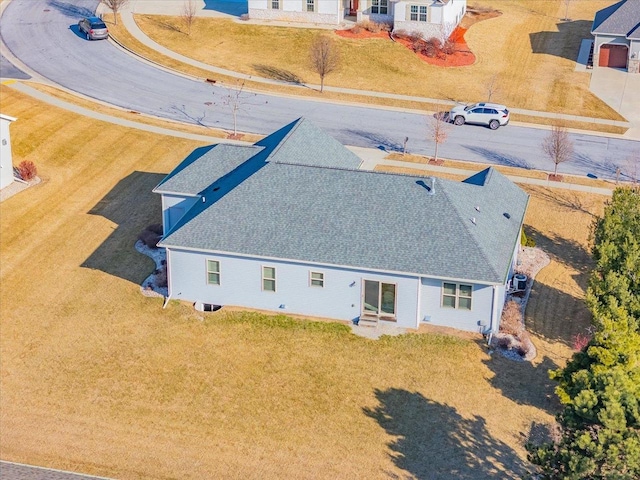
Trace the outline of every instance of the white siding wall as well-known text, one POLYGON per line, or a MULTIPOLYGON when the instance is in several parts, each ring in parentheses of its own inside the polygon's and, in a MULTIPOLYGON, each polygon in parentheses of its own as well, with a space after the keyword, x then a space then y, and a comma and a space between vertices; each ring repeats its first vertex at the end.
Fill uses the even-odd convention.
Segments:
POLYGON ((3 115, 0 118, 0 189, 4 188, 13 182, 14 177, 13 172, 12 155, 10 135, 9 127, 11 122, 16 119, 3 115))
POLYGON ((274 9, 270 8, 269 0, 248 0, 249 17, 253 19, 275 20, 292 22, 311 23, 338 24, 342 19, 344 15, 341 0, 316 0, 315 12, 308 12, 306 9, 306 0, 280 0, 281 4, 280 9, 274 9))
POLYGON ((473 285, 472 306, 471 311, 442 307, 442 295, 443 281, 439 279, 422 278, 421 287, 420 321, 428 324, 446 326, 468 331, 481 332, 489 328, 491 324, 491 316, 493 301, 493 287, 488 285, 473 285))
POLYGON ((187 197, 174 195, 162 194, 162 206, 163 232, 166 234, 177 222, 200 198, 198 197, 187 197))
POLYGON ((396 284, 396 313, 398 326, 417 329, 417 312, 418 278, 409 276, 373 273, 355 269, 343 269, 290 262, 248 258, 231 255, 210 255, 171 249, 168 257, 170 274, 171 298, 220 305, 233 305, 292 314, 299 314, 345 320, 352 320, 360 316, 362 300, 363 279, 396 284), (276 292, 262 291, 262 266, 276 267, 276 292), (220 261, 220 285, 207 285, 206 278, 206 259, 220 261), (325 287, 309 286, 309 271, 324 272, 325 287))
POLYGON ((394 29, 399 30, 404 30, 410 33, 416 31, 422 32, 425 38, 440 37, 440 28, 443 23, 449 24, 458 25, 463 16, 466 11, 466 0, 452 0, 446 4, 442 4, 434 3, 433 0, 404 0, 394 4, 394 29), (410 10, 410 5, 426 5, 428 8, 428 22, 411 21, 410 10))
POLYGON ((632 73, 640 73, 640 40, 632 40, 630 43, 629 62, 628 72, 632 73))

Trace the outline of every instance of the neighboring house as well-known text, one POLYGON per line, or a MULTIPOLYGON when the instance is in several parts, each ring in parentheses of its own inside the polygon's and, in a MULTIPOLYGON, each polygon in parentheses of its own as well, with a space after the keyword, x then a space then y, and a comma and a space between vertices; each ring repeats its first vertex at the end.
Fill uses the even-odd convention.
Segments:
POLYGON ((299 119, 251 146, 217 145, 195 150, 153 190, 162 196, 164 235, 158 246, 166 248, 169 299, 189 300, 203 311, 220 304, 349 321, 394 322, 400 327, 417 328, 423 322, 483 333, 497 331, 508 285, 513 274, 528 197, 526 193, 492 167, 461 182, 433 178, 358 170, 360 159, 334 139, 305 119, 299 119))
POLYGON ((596 13, 591 32, 594 36, 593 61, 594 67, 609 67, 626 69, 629 73, 640 73, 640 0, 623 0, 601 10, 596 13))
POLYGON ((392 24, 394 29, 401 29, 409 32, 420 31, 427 37, 438 36, 442 27, 452 31, 459 23, 466 11, 467 0, 307 0, 248 0, 249 18, 276 20, 294 22, 304 22, 330 24, 339 24, 347 17, 354 17, 358 21, 368 20, 392 24))
POLYGON ((0 190, 11 184, 14 180, 11 143, 9 127, 11 123, 17 119, 0 113, 0 190))

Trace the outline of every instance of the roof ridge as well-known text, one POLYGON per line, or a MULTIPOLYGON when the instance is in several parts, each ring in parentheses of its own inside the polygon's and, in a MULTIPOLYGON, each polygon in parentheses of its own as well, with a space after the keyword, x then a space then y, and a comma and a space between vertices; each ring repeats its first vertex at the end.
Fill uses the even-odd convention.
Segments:
MULTIPOLYGON (((490 258, 480 244, 482 242, 479 242, 476 234, 472 231, 471 226, 467 224, 467 221, 471 223, 471 220, 466 218, 460 211, 456 202, 453 202, 445 189, 441 189, 448 202, 452 206, 454 211, 458 214, 458 218, 462 220, 462 224, 464 229, 469 235, 472 241, 471 243, 479 253, 479 254, 485 262, 486 265, 491 269, 492 273, 498 277, 500 276, 496 270, 492 262, 489 261, 489 257, 490 258)), ((484 188, 486 185, 481 186, 484 188)))
MULTIPOLYGON (((270 158, 275 155, 286 142, 290 137, 293 133, 299 126, 306 117, 300 117, 294 121, 292 127, 271 151, 267 157, 265 158, 265 162, 270 162, 270 158)), ((264 137, 267 138, 269 137, 264 137)))

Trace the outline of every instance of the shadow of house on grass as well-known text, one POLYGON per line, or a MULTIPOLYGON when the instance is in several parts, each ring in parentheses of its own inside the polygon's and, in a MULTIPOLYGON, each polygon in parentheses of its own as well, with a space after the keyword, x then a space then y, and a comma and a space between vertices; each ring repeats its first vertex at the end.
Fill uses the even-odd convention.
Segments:
POLYGON ((523 478, 526 473, 526 466, 511 447, 501 441, 494 439, 487 430, 485 420, 477 415, 470 419, 463 418, 454 408, 430 400, 417 392, 391 388, 386 390, 376 390, 375 394, 379 402, 379 406, 373 409, 367 408, 363 410, 366 415, 375 420, 385 429, 388 434, 397 438, 389 443, 390 455, 396 465, 418 479, 472 479, 487 478, 518 479, 523 478))
POLYGON ((99 215, 116 224, 114 230, 109 236, 85 261, 81 266, 87 268, 96 269, 140 285, 144 280, 154 269, 153 261, 136 251, 134 246, 141 231, 151 224, 162 223, 162 216, 160 199, 159 195, 152 193, 152 189, 167 175, 163 174, 135 171, 118 182, 88 213, 92 215, 99 215))
POLYGON ((545 31, 529 33, 531 46, 533 54, 546 54, 568 59, 572 61, 577 60, 581 42, 584 39, 592 39, 591 32, 592 22, 585 20, 560 22, 556 24, 558 31, 545 31))

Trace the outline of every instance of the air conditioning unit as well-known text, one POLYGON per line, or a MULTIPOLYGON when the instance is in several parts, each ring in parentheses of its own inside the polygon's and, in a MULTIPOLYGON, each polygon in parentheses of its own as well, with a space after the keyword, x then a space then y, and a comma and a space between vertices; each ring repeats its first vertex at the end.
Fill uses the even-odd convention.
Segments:
POLYGON ((516 274, 513 278, 513 286, 514 290, 520 291, 526 289, 527 280, 527 276, 523 274, 516 274))

